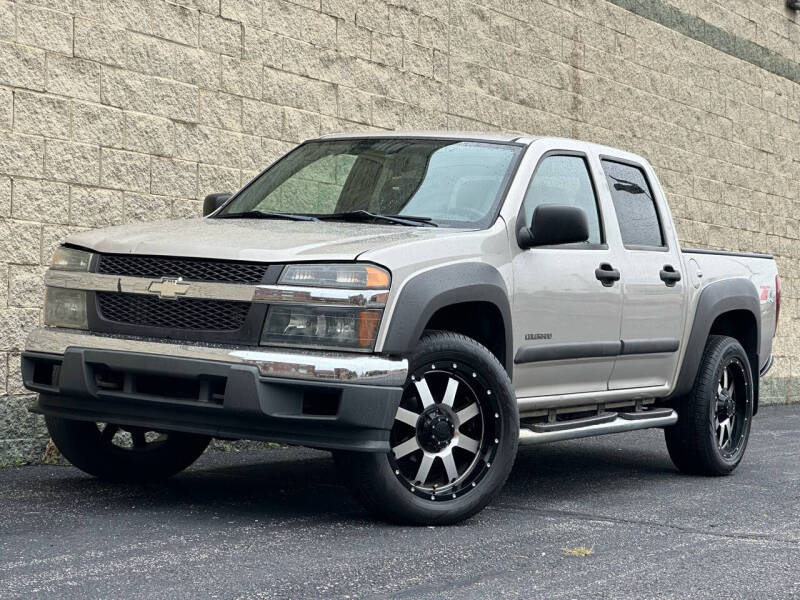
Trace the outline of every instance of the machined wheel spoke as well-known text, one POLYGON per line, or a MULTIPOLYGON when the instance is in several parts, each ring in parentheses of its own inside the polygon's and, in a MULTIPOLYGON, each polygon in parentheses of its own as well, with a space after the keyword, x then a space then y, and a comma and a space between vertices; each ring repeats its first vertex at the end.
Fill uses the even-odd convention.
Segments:
POLYGON ((722 380, 721 384, 723 388, 727 390, 729 387, 729 378, 728 369, 726 366, 725 368, 722 375, 722 380))
POLYGON ((459 433, 458 438, 457 446, 466 450, 474 454, 478 453, 479 444, 478 440, 476 440, 465 435, 459 433))
POLYGON ((454 458, 451 451, 449 451, 441 457, 446 471, 449 482, 452 482, 458 478, 458 473, 454 458))
POLYGON ((418 449, 419 449, 419 445, 415 436, 406 441, 392 448, 394 454, 397 459, 401 458, 405 456, 418 449))
POLYGON ((718 442, 720 447, 723 447, 725 445, 726 433, 729 441, 730 437, 730 419, 725 419, 719 423, 718 430, 719 430, 718 437, 718 442))
POLYGON ((442 403, 450 407, 454 405, 455 398, 459 383, 456 379, 450 378, 448 381, 445 393, 443 398, 442 403))
POLYGON ((101 433, 101 440, 104 442, 108 442, 110 443, 113 439, 116 433, 119 429, 119 426, 112 424, 106 424, 105 427, 101 433))
POLYGON ((459 424, 463 424, 479 414, 479 410, 477 402, 473 402, 473 403, 464 408, 456 413, 459 421, 459 424))
POLYGON ((420 415, 412 411, 399 407, 396 415, 395 419, 408 425, 415 428, 420 415))
POLYGON ((431 454, 427 452, 424 452, 419 468, 416 475, 415 480, 421 484, 424 485, 427 479, 435 458, 435 455, 431 454))
POLYGON ((428 386, 427 382, 424 378, 415 382, 415 383, 423 408, 427 408, 435 403, 431 392, 428 386))

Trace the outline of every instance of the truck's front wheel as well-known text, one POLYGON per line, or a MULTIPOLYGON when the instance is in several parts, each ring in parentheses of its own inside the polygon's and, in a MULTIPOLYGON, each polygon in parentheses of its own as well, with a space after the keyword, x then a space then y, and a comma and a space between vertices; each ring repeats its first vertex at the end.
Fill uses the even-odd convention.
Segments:
POLYGON ((708 339, 692 392, 678 402, 676 407, 679 417, 678 424, 664 429, 668 451, 673 462, 683 473, 708 475, 726 475, 733 471, 742 460, 748 441, 752 418, 754 394, 753 379, 747 354, 737 340, 728 336, 712 335, 708 339))
POLYGON ((444 332, 432 332, 424 337, 410 360, 409 379, 390 434, 391 453, 385 454, 338 452, 334 454, 337 465, 357 498, 373 513, 389 521, 413 524, 449 524, 468 518, 482 509, 497 495, 510 473, 516 453, 519 433, 519 416, 510 381, 501 364, 485 347, 465 336, 444 332))
POLYGON ((192 464, 204 451, 211 439, 206 436, 175 432, 156 432, 141 428, 74 420, 47 416, 46 423, 51 438, 62 455, 75 466, 88 474, 107 480, 125 482, 142 482, 162 479, 178 473, 192 464))

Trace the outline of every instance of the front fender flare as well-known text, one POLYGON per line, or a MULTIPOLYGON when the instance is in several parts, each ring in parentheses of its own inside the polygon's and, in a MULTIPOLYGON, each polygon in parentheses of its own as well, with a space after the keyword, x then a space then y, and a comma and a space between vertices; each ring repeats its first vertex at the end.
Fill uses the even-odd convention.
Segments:
POLYGON ((413 351, 421 337, 430 318, 440 309, 450 305, 468 302, 489 302, 498 308, 503 319, 506 349, 504 366, 510 377, 513 369, 513 342, 511 312, 508 292, 503 278, 497 269, 488 264, 479 262, 467 262, 439 267, 413 276, 401 290, 396 302, 382 350, 384 353, 404 356, 413 351))

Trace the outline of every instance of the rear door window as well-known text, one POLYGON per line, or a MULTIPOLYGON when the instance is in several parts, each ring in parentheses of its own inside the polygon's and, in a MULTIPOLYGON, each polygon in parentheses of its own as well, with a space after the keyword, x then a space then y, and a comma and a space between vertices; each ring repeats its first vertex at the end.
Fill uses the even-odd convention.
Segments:
POLYGON ((664 247, 665 245, 658 213, 652 191, 642 169, 636 166, 608 160, 602 160, 602 165, 608 184, 620 229, 623 243, 627 247, 664 247))

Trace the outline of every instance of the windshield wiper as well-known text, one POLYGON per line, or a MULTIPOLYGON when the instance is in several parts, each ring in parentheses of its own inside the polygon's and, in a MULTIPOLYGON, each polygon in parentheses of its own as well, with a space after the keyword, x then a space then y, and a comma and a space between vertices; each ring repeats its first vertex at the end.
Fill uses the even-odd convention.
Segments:
POLYGON ((381 220, 392 223, 401 225, 418 227, 419 226, 430 226, 437 227, 437 224, 424 217, 411 217, 377 214, 364 210, 349 211, 324 215, 319 215, 319 218, 325 220, 346 220, 358 221, 371 220, 376 221, 381 220))
POLYGON ((307 215, 276 212, 271 212, 256 210, 250 210, 239 213, 231 213, 220 215, 214 218, 228 218, 232 219, 237 218, 250 218, 273 219, 284 219, 298 221, 315 221, 320 220, 313 216, 307 215))
POLYGON ((381 215, 381 216, 401 219, 411 221, 425 225, 433 226, 434 227, 438 227, 438 224, 434 222, 431 217, 414 216, 402 215, 381 215))

